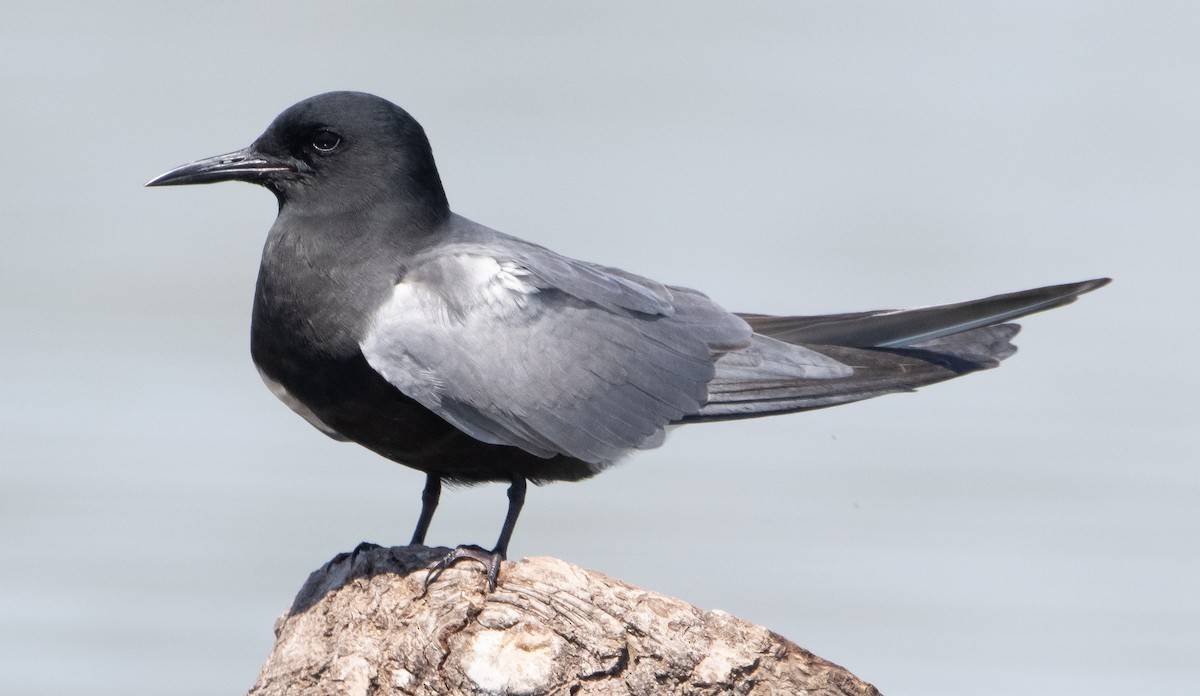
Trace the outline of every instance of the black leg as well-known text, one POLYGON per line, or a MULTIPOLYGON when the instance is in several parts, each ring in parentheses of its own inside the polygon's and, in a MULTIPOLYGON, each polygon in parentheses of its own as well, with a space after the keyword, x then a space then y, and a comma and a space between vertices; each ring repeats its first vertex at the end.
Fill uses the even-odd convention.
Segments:
POLYGON ((508 545, 524 502, 527 484, 523 476, 514 475, 508 491, 509 505, 504 524, 495 548, 489 552, 476 545, 460 545, 429 568, 422 597, 427 592, 430 585, 447 568, 462 560, 473 560, 484 565, 487 575, 489 591, 494 591, 497 584, 501 562, 506 559, 508 545))
POLYGON ((435 511, 439 502, 441 490, 441 480, 439 476, 429 473, 421 498, 422 502, 422 508, 410 545, 424 544, 426 534, 435 511))
POLYGON ((514 476, 507 493, 509 504, 505 520, 500 535, 492 553, 498 555, 502 558, 506 558, 507 549, 518 518, 524 503, 527 484, 523 476, 514 476))

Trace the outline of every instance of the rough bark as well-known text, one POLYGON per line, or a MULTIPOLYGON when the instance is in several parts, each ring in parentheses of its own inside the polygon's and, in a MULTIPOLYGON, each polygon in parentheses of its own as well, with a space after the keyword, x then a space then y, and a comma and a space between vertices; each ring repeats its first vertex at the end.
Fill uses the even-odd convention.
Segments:
POLYGON ((386 548, 364 543, 352 553, 339 555, 311 575, 288 611, 276 622, 276 644, 250 694, 256 696, 336 694, 350 696, 457 694, 574 694, 580 696, 630 694, 749 694, 878 695, 878 690, 842 669, 764 628, 719 611, 703 611, 679 600, 643 590, 550 557, 504 563, 496 591, 487 594, 485 577, 477 564, 464 563, 445 572, 422 598, 426 566, 448 550, 418 546, 386 548))

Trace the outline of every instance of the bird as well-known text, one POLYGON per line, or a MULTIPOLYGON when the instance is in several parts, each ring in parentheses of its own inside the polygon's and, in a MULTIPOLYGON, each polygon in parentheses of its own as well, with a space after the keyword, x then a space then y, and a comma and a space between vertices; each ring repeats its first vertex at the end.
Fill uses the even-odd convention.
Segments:
POLYGON ((480 562, 493 591, 526 495, 527 482, 581 481, 637 451, 658 447, 674 426, 800 412, 902 392, 996 366, 1014 353, 1015 318, 1062 306, 1110 282, 1105 278, 1049 286, 948 305, 827 315, 780 316, 728 312, 700 291, 662 283, 618 268, 577 260, 452 213, 425 131, 409 113, 381 96, 340 90, 305 99, 283 111, 248 148, 175 167, 145 184, 152 187, 238 181, 264 186, 277 198, 278 214, 266 237, 254 294, 250 355, 269 390, 318 430, 425 473, 420 512, 410 544, 423 544, 445 484, 508 483, 508 508, 497 543, 489 550, 473 544, 459 545, 436 564, 437 572, 462 560, 480 562))

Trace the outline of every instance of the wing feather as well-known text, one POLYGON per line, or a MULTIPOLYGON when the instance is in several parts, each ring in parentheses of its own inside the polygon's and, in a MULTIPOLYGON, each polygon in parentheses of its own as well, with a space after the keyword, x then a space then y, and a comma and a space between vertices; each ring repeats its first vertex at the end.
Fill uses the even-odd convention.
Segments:
POLYGON ((369 364, 393 385, 468 434, 482 441, 519 447, 541 458, 562 454, 602 467, 632 450, 661 444, 666 426, 699 412, 708 398, 708 384, 716 373, 716 360, 725 350, 749 345, 751 331, 745 323, 695 291, 670 289, 588 264, 573 265, 544 251, 494 258, 462 246, 444 246, 426 258, 417 259, 386 302, 379 307, 360 347, 369 364))

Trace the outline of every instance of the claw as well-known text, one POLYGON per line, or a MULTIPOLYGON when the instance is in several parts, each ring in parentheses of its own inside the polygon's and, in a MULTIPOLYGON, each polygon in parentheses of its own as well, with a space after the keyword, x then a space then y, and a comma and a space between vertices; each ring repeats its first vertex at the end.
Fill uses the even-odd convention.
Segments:
MULTIPOLYGON (((526 490, 526 481, 523 476, 514 475, 508 491, 509 505, 504 524, 494 550, 488 551, 476 545, 460 545, 428 568, 423 590, 418 599, 427 595, 430 585, 441 575, 444 570, 462 560, 471 560, 481 563, 487 571, 488 593, 495 591, 502 561, 506 559, 507 550, 511 536, 524 501, 526 490)), ((423 511, 413 543, 423 541, 425 531, 437 501, 437 495, 440 491, 440 479, 430 475, 423 498, 423 511)))
POLYGON ((427 594, 430 586, 442 573, 446 569, 462 560, 472 560, 480 563, 485 567, 488 583, 488 591, 493 592, 496 588, 501 564, 505 557, 504 553, 497 551, 488 551, 476 545, 462 545, 457 547, 436 562, 429 566, 422 593, 418 598, 423 597, 427 594))

